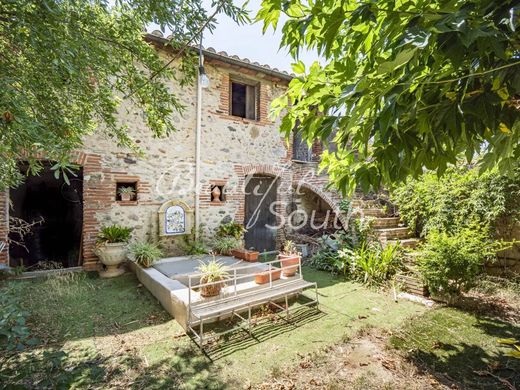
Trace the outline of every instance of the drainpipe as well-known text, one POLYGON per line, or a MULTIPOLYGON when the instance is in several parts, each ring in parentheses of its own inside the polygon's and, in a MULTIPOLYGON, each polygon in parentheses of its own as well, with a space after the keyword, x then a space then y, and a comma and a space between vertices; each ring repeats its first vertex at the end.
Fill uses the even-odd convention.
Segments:
POLYGON ((199 48, 199 65, 197 81, 197 101, 196 124, 196 137, 195 160, 195 238, 199 238, 200 214, 200 200, 199 196, 200 174, 201 139, 202 102, 202 96, 203 88, 207 88, 209 85, 209 80, 205 72, 203 64, 204 59, 202 49, 202 32, 201 34, 199 48))

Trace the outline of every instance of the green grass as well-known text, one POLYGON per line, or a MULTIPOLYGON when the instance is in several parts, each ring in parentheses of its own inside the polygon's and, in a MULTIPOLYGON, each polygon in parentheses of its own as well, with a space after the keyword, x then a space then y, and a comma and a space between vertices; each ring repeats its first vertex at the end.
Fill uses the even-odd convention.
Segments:
POLYGON ((474 389, 492 389, 501 388, 505 385, 499 381, 499 377, 505 379, 511 383, 513 387, 520 386, 520 360, 509 357, 504 355, 508 348, 501 345, 496 341, 500 338, 520 338, 520 326, 512 323, 480 314, 465 312, 455 308, 441 307, 429 311, 409 322, 394 334, 390 341, 393 346, 406 352, 409 357, 418 365, 432 372, 438 379, 454 382, 463 388, 474 389), (484 374, 485 370, 493 375, 484 374))
POLYGON ((51 278, 7 283, 30 314, 29 323, 32 332, 40 341, 39 345, 22 353, 0 356, 0 383, 20 384, 30 387, 100 388, 113 387, 140 388, 180 388, 189 389, 212 388, 240 388, 249 381, 256 383, 262 381, 271 373, 297 363, 300 355, 317 351, 350 337, 363 327, 372 326, 392 329, 411 316, 423 314, 425 310, 422 306, 403 301, 394 303, 390 294, 369 290, 358 284, 333 277, 327 273, 304 269, 306 279, 318 282, 322 313, 308 312, 291 325, 282 320, 264 322, 254 329, 255 338, 244 337, 244 333, 239 333, 210 351, 209 358, 200 352, 191 341, 131 273, 115 279, 99 279, 96 274, 72 274, 51 278))

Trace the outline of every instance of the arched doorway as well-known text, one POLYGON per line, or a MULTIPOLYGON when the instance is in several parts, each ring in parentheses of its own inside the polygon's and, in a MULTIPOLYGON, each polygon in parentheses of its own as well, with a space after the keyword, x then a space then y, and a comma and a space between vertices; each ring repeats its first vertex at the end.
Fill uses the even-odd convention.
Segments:
POLYGON ((9 247, 10 266, 23 266, 28 270, 34 270, 58 267, 73 267, 79 265, 81 254, 81 242, 83 215, 83 171, 81 167, 74 176, 70 176, 68 184, 62 177, 56 178, 52 169, 53 162, 47 161, 42 161, 43 169, 38 175, 27 174, 29 165, 25 162, 19 162, 20 170, 26 177, 23 183, 17 187, 10 190, 10 201, 11 205, 10 214, 10 238, 12 242, 9 247), (30 231, 21 236, 16 228, 19 220, 33 225, 30 231))
POLYGON ((272 227, 277 225, 277 218, 275 213, 278 188, 279 182, 278 178, 264 175, 254 175, 247 178, 245 189, 245 201, 244 226, 247 230, 244 236, 246 249, 254 249, 261 252, 268 251, 274 251, 276 248, 276 241, 277 229, 272 227))

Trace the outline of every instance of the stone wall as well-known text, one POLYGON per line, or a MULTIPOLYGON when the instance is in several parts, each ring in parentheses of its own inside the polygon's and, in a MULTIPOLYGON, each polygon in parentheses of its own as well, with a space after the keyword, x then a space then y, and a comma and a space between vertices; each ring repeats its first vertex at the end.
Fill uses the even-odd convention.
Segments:
MULTIPOLYGON (((295 180, 306 179, 305 174, 316 168, 315 164, 304 169, 292 163, 292 143, 285 140, 279 132, 280 121, 270 119, 268 110, 272 100, 282 94, 287 86, 287 80, 275 77, 272 73, 252 70, 213 59, 205 62, 205 70, 211 81, 210 87, 203 90, 203 99, 201 129, 201 146, 200 183, 195 183, 196 111, 196 85, 181 86, 173 82, 169 85, 186 109, 174 118, 177 131, 164 138, 155 139, 145 124, 140 110, 125 102, 120 109, 120 122, 128 127, 128 132, 145 155, 138 155, 118 146, 100 130, 85 139, 83 148, 73 160, 84 169, 84 215, 82 247, 83 264, 86 269, 94 269, 99 265, 93 250, 97 234, 102 225, 119 224, 133 228, 132 240, 159 239, 169 256, 184 253, 183 236, 159 238, 158 213, 160 205, 169 200, 180 200, 194 210, 196 195, 200 201, 200 220, 204 225, 205 238, 212 237, 215 229, 223 222, 233 220, 244 223, 245 188, 247 177, 256 174, 279 177, 276 212, 281 216, 285 216, 292 197, 295 180), (230 79, 247 80, 258 85, 258 121, 231 116, 229 111, 230 79), (137 200, 129 202, 117 201, 116 188, 118 183, 137 183, 137 200), (211 202, 211 189, 213 185, 225 186, 225 202, 211 202)), ((325 191, 326 176, 315 176, 303 184, 324 198, 329 205, 335 195, 325 191)), ((0 240, 6 238, 8 222, 7 212, 8 196, 0 194, 0 240)), ((278 245, 285 235, 281 228, 277 236, 278 245)), ((0 261, 7 261, 7 250, 0 255, 0 261)), ((161 52, 165 59, 170 59, 171 53, 161 52)))
MULTIPOLYGON (((96 221, 85 227, 89 240, 94 237, 101 226, 114 223, 133 227, 133 240, 141 240, 158 236, 157 212, 161 204, 171 199, 180 200, 193 209, 195 205, 195 163, 196 89, 195 85, 184 87, 172 84, 172 88, 186 108, 175 120, 178 131, 162 139, 154 138, 144 123, 140 111, 130 106, 123 106, 119 120, 129 127, 129 132, 146 155, 139 157, 124 149, 117 147, 100 132, 87 138, 84 144, 84 153, 89 156, 99 156, 97 172, 90 172, 85 165, 85 197, 93 183, 98 183, 95 192, 96 198, 85 198, 85 218, 96 221), (116 201, 115 196, 116 182, 138 182, 138 201, 125 203, 116 201), (90 204, 92 199, 98 201, 95 207, 90 204)), ((255 73, 247 72, 247 78, 260 83, 260 121, 248 120, 229 115, 224 104, 229 93, 229 76, 243 76, 242 69, 229 67, 222 63, 209 61, 205 64, 206 72, 211 81, 210 87, 203 90, 203 104, 201 128, 201 180, 199 186, 200 210, 200 220, 204 225, 205 237, 211 237, 215 229, 224 221, 233 220, 244 222, 244 179, 247 174, 257 173, 279 175, 285 187, 291 188, 290 151, 279 133, 279 122, 268 119, 267 109, 272 99, 284 92, 285 82, 266 79, 261 72, 255 73), (216 184, 225 186, 225 203, 211 203, 211 186, 216 184)), ((182 237, 163 237, 159 240, 167 249, 169 256, 183 253, 182 237)), ((85 263, 90 269, 96 260, 91 256, 90 241, 85 241, 85 263)))

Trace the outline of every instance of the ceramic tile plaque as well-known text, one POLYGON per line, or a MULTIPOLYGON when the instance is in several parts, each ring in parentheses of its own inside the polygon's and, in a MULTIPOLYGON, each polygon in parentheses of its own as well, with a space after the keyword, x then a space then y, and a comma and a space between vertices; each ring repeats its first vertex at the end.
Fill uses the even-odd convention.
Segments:
POLYGON ((188 234, 190 233, 192 224, 192 210, 182 201, 171 200, 164 203, 160 208, 158 213, 159 219, 159 234, 162 236, 170 236, 188 234))

